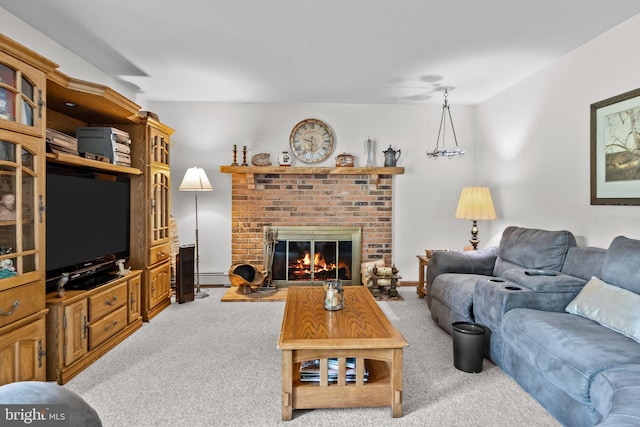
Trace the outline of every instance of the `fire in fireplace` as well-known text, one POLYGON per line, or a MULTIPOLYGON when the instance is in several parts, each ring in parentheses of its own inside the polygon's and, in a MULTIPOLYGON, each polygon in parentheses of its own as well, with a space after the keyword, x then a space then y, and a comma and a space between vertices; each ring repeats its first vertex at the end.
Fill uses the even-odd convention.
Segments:
POLYGON ((276 246, 276 253, 275 260, 284 258, 278 254, 288 253, 288 269, 286 279, 282 274, 274 275, 276 279, 292 281, 311 281, 333 279, 351 280, 352 241, 281 241, 276 246))
MULTIPOLYGON (((276 244, 273 249, 273 262, 270 269, 272 281, 274 285, 312 284, 331 279, 340 279, 346 284, 357 284, 353 279, 359 279, 360 251, 360 227, 340 227, 300 226, 298 227, 269 227, 269 233, 277 232, 276 244)), ((268 253, 264 259, 269 259, 268 253)))

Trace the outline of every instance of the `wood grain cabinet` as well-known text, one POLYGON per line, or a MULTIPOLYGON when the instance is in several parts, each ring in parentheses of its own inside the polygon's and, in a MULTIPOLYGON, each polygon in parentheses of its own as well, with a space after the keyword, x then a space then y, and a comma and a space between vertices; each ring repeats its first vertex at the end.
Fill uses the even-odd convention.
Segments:
POLYGON ((17 381, 40 381, 45 379, 46 369, 46 352, 45 321, 44 316, 46 309, 36 315, 25 318, 23 322, 18 322, 5 330, 0 330, 0 384, 5 384, 17 381))
POLYGON ((169 159, 170 137, 174 131, 154 118, 147 116, 138 124, 125 125, 121 128, 129 133, 132 140, 131 165, 142 170, 144 174, 132 180, 132 187, 137 195, 132 202, 132 217, 137 218, 135 228, 137 235, 132 241, 131 256, 131 265, 135 268, 143 270, 142 291, 142 315, 145 322, 150 320, 171 303, 170 244, 170 172, 169 159))
POLYGON ((0 384, 16 381, 54 379, 63 384, 139 327, 143 319, 149 320, 171 303, 170 272, 170 184, 169 149, 172 130, 148 114, 140 113, 140 106, 106 86, 69 77, 58 70, 56 64, 0 34, 0 384), (136 273, 89 291, 69 291, 64 298, 47 295, 45 281, 46 165, 51 163, 86 170, 129 175, 131 183, 130 242, 130 263, 136 273), (111 126, 130 132, 132 166, 113 165, 67 153, 46 153, 46 128, 74 136, 77 127, 111 126))
POLYGON ((46 352, 44 286, 44 249, 45 159, 44 145, 45 127, 46 77, 57 65, 0 34, 0 385, 14 381, 45 380, 46 352))
POLYGON ((141 271, 137 270, 126 276, 117 278, 106 284, 87 291, 77 290, 67 291, 63 298, 59 298, 55 292, 47 295, 46 303, 49 310, 47 317, 47 338, 50 348, 47 363, 47 379, 64 384, 143 325, 139 308, 141 271))

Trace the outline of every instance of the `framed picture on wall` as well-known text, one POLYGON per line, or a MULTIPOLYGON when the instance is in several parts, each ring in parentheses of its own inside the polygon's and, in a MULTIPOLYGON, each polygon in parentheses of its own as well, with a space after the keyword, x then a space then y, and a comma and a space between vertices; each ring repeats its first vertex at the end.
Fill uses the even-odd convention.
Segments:
POLYGON ((591 205, 640 205, 640 88, 591 104, 591 205))

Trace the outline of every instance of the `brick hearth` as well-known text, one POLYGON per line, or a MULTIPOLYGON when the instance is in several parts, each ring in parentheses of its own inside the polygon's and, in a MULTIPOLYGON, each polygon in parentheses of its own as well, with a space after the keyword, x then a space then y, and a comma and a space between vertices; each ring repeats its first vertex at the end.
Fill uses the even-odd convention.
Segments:
POLYGON ((338 226, 359 226, 362 230, 362 261, 383 259, 388 265, 391 261, 392 247, 392 175, 378 175, 377 185, 370 186, 369 175, 311 174, 272 174, 254 175, 249 181, 246 175, 233 173, 232 178, 232 263, 248 263, 258 266, 263 266, 263 226, 333 225, 338 226))

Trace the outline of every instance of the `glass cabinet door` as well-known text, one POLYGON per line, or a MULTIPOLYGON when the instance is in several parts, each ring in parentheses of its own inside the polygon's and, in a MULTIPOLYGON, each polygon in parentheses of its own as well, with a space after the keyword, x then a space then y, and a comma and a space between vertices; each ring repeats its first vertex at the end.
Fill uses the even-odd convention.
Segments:
POLYGON ((169 210, 169 190, 170 188, 168 171, 158 168, 151 168, 151 219, 150 223, 151 229, 151 246, 168 241, 170 232, 169 221, 170 217, 169 210))
POLYGON ((6 126, 15 129, 23 129, 30 133, 42 134, 43 116, 43 108, 44 102, 41 88, 45 82, 42 73, 34 72, 31 76, 27 71, 23 71, 13 64, 11 58, 0 55, 0 119, 12 123, 6 126))
POLYGON ((39 189, 38 162, 37 152, 29 148, 29 144, 25 144, 4 138, 0 132, 0 289, 6 284, 17 284, 37 279, 40 273, 38 263, 39 256, 38 239, 43 228, 41 190, 39 189))
POLYGON ((164 165, 169 165, 169 146, 170 140, 168 136, 161 132, 153 128, 150 128, 150 147, 151 163, 159 164, 164 165))

